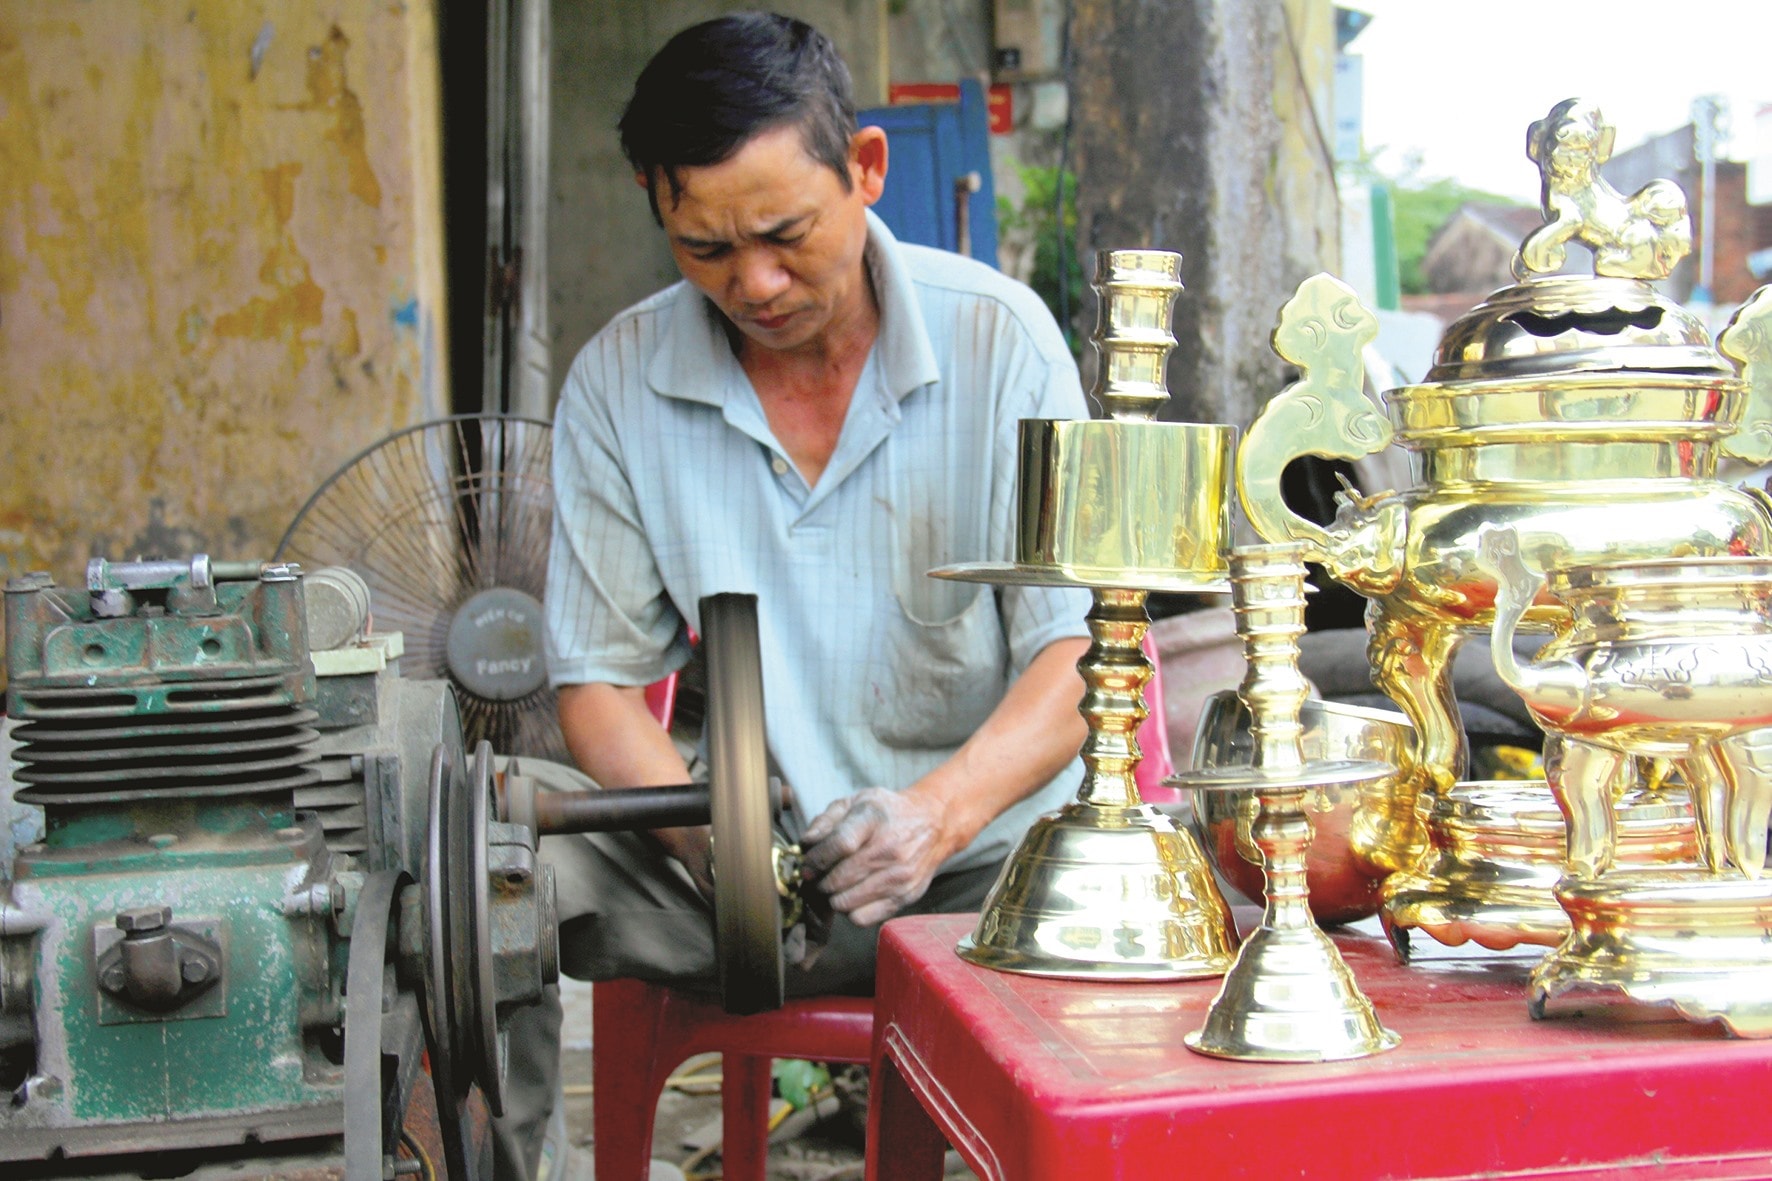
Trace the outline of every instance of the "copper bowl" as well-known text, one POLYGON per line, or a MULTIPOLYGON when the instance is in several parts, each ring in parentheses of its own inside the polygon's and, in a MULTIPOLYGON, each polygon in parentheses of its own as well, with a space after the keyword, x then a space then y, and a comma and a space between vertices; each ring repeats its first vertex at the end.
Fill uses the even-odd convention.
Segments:
MULTIPOLYGON (((1379 888, 1386 874, 1355 853, 1352 835, 1364 801, 1381 801, 1391 786, 1389 777, 1372 784, 1315 788, 1307 794, 1305 807, 1313 825, 1313 838, 1306 862, 1312 912, 1321 925, 1343 924, 1376 914, 1380 907, 1379 888)), ((1413 744, 1414 730, 1402 713, 1312 700, 1300 707, 1303 755, 1307 761, 1353 759, 1401 765, 1413 744)), ((1193 793, 1192 828, 1209 861, 1224 881, 1256 903, 1264 897, 1264 878, 1260 853, 1250 839, 1250 828, 1259 806, 1253 791, 1202 791, 1193 793)), ((1234 690, 1216 693, 1205 702, 1193 750, 1192 767, 1197 770, 1248 764, 1252 757, 1248 715, 1234 690)))

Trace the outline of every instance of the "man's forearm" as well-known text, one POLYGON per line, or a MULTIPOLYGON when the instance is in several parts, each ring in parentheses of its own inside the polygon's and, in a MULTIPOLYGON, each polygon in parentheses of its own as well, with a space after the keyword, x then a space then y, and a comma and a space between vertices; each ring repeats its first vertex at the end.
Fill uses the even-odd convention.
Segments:
POLYGON ((688 768, 669 736, 646 705, 643 688, 602 684, 560 686, 558 694, 560 722, 567 746, 577 766, 606 789, 677 784, 689 781, 688 768))
POLYGON ((1075 667, 1087 649, 1089 640, 1078 637, 1056 641, 1043 648, 972 737, 947 761, 906 790, 939 803, 943 822, 943 861, 964 849, 996 816, 1045 785, 1078 753, 1087 731, 1078 709, 1085 686, 1075 667))
MULTIPOLYGON (((688 783, 689 769, 665 730, 646 706, 643 688, 598 684, 560 687, 558 712, 568 749, 579 767, 605 788, 627 788, 688 783)), ((652 830, 665 851, 681 862, 704 895, 712 897, 708 830, 704 827, 652 830)))

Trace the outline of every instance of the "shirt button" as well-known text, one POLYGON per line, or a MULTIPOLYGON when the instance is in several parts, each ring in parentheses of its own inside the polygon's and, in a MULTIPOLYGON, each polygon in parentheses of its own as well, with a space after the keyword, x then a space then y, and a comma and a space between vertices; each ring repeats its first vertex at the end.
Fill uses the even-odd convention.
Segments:
POLYGON ((789 466, 786 460, 778 456, 772 460, 771 467, 775 474, 780 475, 784 475, 788 472, 789 466))

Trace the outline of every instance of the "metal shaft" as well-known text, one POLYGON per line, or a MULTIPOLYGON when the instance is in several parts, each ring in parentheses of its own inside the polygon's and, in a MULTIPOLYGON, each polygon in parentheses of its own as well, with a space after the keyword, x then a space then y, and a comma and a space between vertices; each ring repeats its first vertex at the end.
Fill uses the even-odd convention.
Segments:
POLYGON ((634 830, 709 825, 712 814, 708 784, 675 785, 588 792, 536 792, 535 815, 539 835, 634 830))

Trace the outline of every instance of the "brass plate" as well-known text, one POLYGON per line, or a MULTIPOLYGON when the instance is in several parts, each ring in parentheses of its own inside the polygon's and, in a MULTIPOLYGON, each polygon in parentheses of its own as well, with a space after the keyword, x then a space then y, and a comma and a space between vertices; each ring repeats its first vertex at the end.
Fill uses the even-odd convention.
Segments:
POLYGON ((1049 587, 1076 587, 1106 590, 1143 590, 1158 593, 1229 594, 1231 587, 1227 577, 1206 577, 1188 572, 1127 569, 1106 569, 1065 565, 1036 565, 1001 562, 949 564, 929 571, 929 576, 949 580, 997 584, 1049 587))

